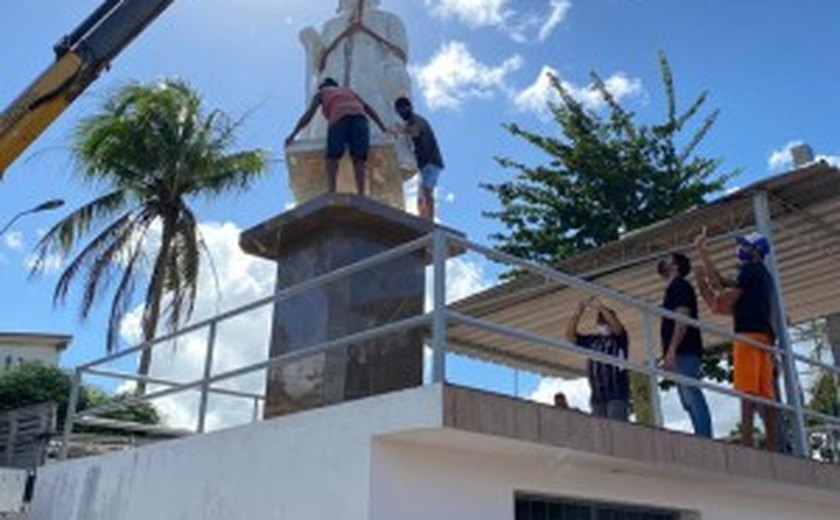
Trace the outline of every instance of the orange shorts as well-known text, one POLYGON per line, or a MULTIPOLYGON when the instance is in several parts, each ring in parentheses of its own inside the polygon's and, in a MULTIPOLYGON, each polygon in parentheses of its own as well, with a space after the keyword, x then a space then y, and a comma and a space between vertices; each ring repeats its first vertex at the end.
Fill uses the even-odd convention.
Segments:
MULTIPOLYGON (((760 349, 750 344, 734 341, 734 388, 741 392, 762 397, 770 400, 775 399, 774 366, 772 353, 760 349)), ((739 334, 771 346, 772 342, 770 335, 763 333, 739 333, 739 334)))

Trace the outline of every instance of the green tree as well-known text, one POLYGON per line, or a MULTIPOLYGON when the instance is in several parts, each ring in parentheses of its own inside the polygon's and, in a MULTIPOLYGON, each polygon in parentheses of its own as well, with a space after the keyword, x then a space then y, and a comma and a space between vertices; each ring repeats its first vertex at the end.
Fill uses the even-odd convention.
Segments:
MULTIPOLYGON (((655 223, 703 202, 723 188, 727 180, 738 172, 719 173, 722 160, 697 155, 697 149, 714 125, 719 115, 719 110, 712 111, 691 131, 694 121, 706 104, 708 93, 703 91, 684 111, 679 111, 672 70, 664 53, 660 53, 659 60, 666 110, 663 122, 653 124, 638 123, 635 113, 621 106, 597 73, 592 72, 592 86, 604 100, 604 111, 589 110, 568 91, 556 77, 551 77, 551 84, 560 101, 547 106, 557 127, 545 136, 511 123, 505 126, 511 135, 530 144, 545 155, 545 162, 534 167, 509 157, 497 157, 498 164, 514 173, 514 178, 498 184, 486 183, 481 185, 497 197, 501 209, 484 214, 500 222, 504 229, 490 237, 502 251, 539 263, 557 265, 565 258, 618 239, 624 233, 655 223)), ((633 411, 641 422, 651 423, 649 378, 633 377, 633 411)), ((719 380, 727 375, 720 356, 707 356, 704 368, 710 377, 719 380)))
MULTIPOLYGON (((100 195, 57 223, 38 244, 39 260, 33 271, 43 271, 47 259, 56 254, 67 257, 86 239, 90 239, 67 265, 55 287, 55 302, 64 302, 73 284, 81 285, 81 316, 86 319, 94 304, 108 291, 112 292, 106 345, 109 352, 117 347, 120 323, 129 307, 136 303, 135 294, 139 284, 144 285, 142 328, 144 342, 153 339, 163 321, 170 331, 191 314, 196 296, 201 252, 206 250, 199 233, 197 220, 187 201, 198 196, 218 197, 234 190, 243 190, 267 170, 267 153, 261 150, 232 151, 239 124, 218 110, 204 111, 200 95, 187 84, 177 80, 168 80, 150 85, 130 84, 121 89, 106 101, 101 112, 83 120, 75 131, 73 147, 81 177, 101 189, 100 195)), ((142 350, 138 371, 142 376, 148 374, 151 362, 151 349, 142 350)), ((137 394, 145 393, 145 384, 138 383, 137 394)))
MULTIPOLYGON (((72 385, 72 376, 63 370, 38 363, 24 363, 12 369, 0 374, 0 412, 51 402, 58 406, 59 430, 66 416, 66 412, 72 385)), ((158 424, 162 421, 155 408, 149 403, 138 403, 125 406, 120 410, 103 415, 103 417, 125 421, 146 424, 158 424)), ((78 407, 80 411, 118 402, 126 397, 125 395, 110 396, 98 388, 83 385, 79 394, 78 407)))
POLYGON ((568 91, 555 76, 550 81, 560 100, 559 104, 549 102, 549 110, 558 128, 545 135, 526 130, 513 123, 505 127, 516 138, 525 140, 546 155, 545 164, 530 166, 509 157, 496 158, 499 165, 516 173, 512 179, 498 184, 483 184, 499 201, 501 208, 485 215, 502 223, 504 231, 490 235, 501 250, 534 261, 551 265, 580 252, 618 239, 621 234, 661 220, 699 204, 723 188, 727 179, 735 173, 719 174, 720 160, 703 157, 694 153, 718 118, 717 109, 704 118, 695 131, 685 137, 686 131, 708 99, 704 91, 682 112, 678 111, 672 71, 665 54, 660 54, 660 65, 667 110, 663 122, 650 125, 638 123, 635 114, 621 106, 597 74, 592 73, 593 87, 605 100, 604 112, 589 110, 568 91))

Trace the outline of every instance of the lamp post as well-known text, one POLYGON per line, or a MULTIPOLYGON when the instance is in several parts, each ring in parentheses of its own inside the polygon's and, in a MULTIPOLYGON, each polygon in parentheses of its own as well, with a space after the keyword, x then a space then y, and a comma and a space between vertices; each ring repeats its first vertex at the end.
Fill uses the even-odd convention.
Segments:
POLYGON ((0 231, 0 236, 6 233, 18 219, 26 215, 56 209, 64 205, 64 201, 60 199, 51 199, 27 210, 20 212, 11 218, 7 224, 0 231))

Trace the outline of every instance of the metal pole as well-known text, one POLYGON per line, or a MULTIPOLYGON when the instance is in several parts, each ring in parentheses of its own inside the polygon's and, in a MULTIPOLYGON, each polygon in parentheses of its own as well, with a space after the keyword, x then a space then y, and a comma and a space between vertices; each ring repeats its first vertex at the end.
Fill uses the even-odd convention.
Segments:
POLYGON ((446 366, 446 281, 447 237, 442 230, 437 229, 433 233, 432 245, 433 255, 433 308, 432 341, 433 356, 432 371, 432 384, 445 382, 446 366))
POLYGON ((253 403, 252 422, 258 422, 259 420, 259 406, 260 398, 256 397, 253 398, 253 403))
POLYGON ((656 340, 653 330, 653 320, 650 312, 644 311, 643 319, 644 325, 646 348, 646 365, 649 370, 650 397, 653 415, 654 423, 657 427, 662 427, 664 423, 660 393, 659 392, 658 379, 655 373, 657 356, 656 355, 656 340))
POLYGON ((209 330, 205 360, 201 389, 198 417, 198 425, 197 429, 198 433, 204 433, 206 424, 206 417, 210 388, 210 384, 209 379, 212 374, 212 368, 217 332, 217 321, 210 324, 209 330))
POLYGON ((792 343, 787 325, 785 310, 786 306, 780 273, 775 258, 775 251, 772 235, 772 221, 767 192, 759 191, 753 196, 753 204, 757 228, 759 232, 765 237, 770 245, 770 253, 765 260, 765 264, 774 282, 774 319, 779 340, 782 350, 784 377, 787 401, 794 409, 793 426, 794 435, 793 444, 794 454, 803 457, 807 456, 807 439, 800 382, 793 353, 792 343))
POLYGON ((79 397, 82 378, 82 373, 81 369, 75 369, 73 377, 71 391, 65 415, 65 421, 63 427, 62 444, 59 456, 60 460, 66 460, 69 453, 69 445, 72 434, 76 411, 78 404, 79 397))

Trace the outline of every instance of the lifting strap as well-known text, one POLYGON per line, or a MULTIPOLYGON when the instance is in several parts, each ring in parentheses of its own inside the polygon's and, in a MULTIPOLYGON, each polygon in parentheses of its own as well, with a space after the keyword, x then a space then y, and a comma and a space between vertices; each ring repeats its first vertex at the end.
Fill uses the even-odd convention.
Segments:
POLYGON ((365 25, 363 21, 364 0, 359 0, 359 4, 353 21, 325 50, 322 54, 319 61, 319 72, 323 72, 326 66, 327 59, 342 41, 349 38, 358 32, 366 34, 379 44, 398 57, 402 62, 407 63, 407 58, 406 54, 403 50, 374 31, 365 25))

